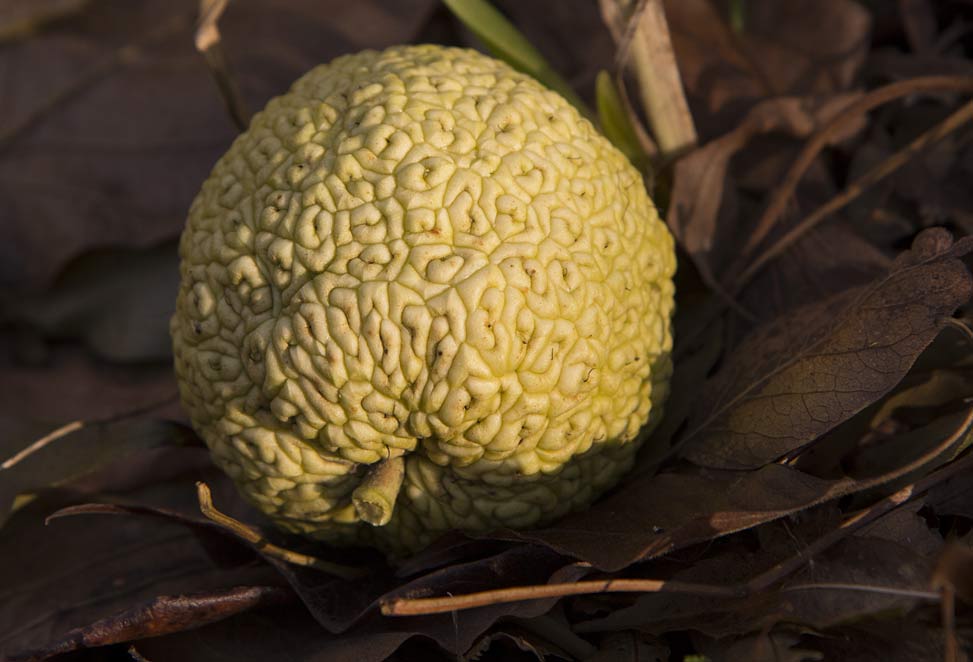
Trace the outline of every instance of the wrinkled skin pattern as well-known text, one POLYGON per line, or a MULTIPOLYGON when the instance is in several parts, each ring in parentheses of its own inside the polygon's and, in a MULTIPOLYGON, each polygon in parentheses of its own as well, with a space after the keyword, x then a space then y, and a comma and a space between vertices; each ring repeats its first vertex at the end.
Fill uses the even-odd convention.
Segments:
POLYGON ((181 243, 181 286, 171 327, 182 400, 217 463, 234 478, 243 494, 285 529, 315 538, 376 544, 396 554, 418 549, 447 529, 482 530, 540 525, 592 501, 630 469, 643 423, 655 424, 669 388, 674 247, 633 166, 561 97, 497 61, 471 51, 418 45, 342 57, 303 76, 286 95, 273 99, 216 165, 193 204, 181 243), (376 528, 360 520, 349 496, 372 464, 405 455, 405 477, 390 523, 376 528))

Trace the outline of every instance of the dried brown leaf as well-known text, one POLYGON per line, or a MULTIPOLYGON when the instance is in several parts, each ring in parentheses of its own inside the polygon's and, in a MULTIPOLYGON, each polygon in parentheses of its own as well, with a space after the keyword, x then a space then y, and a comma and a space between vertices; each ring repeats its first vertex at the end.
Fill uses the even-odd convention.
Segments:
MULTIPOLYGON (((376 651, 383 656, 369 654, 369 649, 363 646, 344 659, 327 657, 317 649, 332 642, 334 637, 318 626, 304 607, 299 603, 292 605, 280 605, 270 609, 248 611, 234 617, 204 627, 156 638, 141 640, 135 643, 136 650, 148 660, 155 662, 174 660, 181 662, 268 662, 274 660, 286 660, 290 662, 382 662, 396 647, 376 651)), ((440 658, 429 656, 429 662, 439 662, 440 658)))
MULTIPOLYGON (((236 136, 202 58, 194 50, 192 35, 198 1, 143 0, 122 3, 93 3, 87 12, 54 30, 8 46, 0 54, 0 68, 6 72, 0 90, 0 126, 23 129, 0 143, 0 197, 4 197, 4 241, 0 246, 0 286, 38 288, 49 282, 66 260, 98 245, 149 246, 178 234, 190 202, 217 158, 236 136)), ((232 4, 221 22, 222 41, 248 107, 259 108, 313 66, 344 53, 411 41, 435 4, 433 0, 346 3, 338 0, 262 0, 232 4)))
MULTIPOLYGON (((291 565, 269 555, 262 555, 290 585, 320 626, 332 633, 342 633, 343 637, 317 642, 316 648, 322 655, 328 650, 331 659, 379 660, 413 636, 420 635, 434 639, 442 646, 456 654, 462 653, 499 618, 518 615, 528 617, 543 614, 555 603, 551 599, 525 603, 498 604, 467 612, 457 617, 445 614, 389 621, 379 616, 376 607, 381 601, 398 597, 418 597, 452 591, 468 591, 544 581, 574 581, 587 571, 547 549, 524 544, 507 549, 484 557, 457 563, 407 580, 395 579, 390 569, 375 555, 371 555, 370 572, 362 578, 348 580, 304 567, 291 565)), ((209 523, 171 510, 124 504, 89 504, 60 510, 56 516, 87 514, 136 515, 189 527, 215 560, 228 558, 223 532, 209 523)), ((362 566, 362 551, 357 551, 358 563, 362 566)), ((254 544, 253 549, 260 554, 260 544, 254 544)))
POLYGON ((968 410, 957 426, 940 439, 928 439, 922 455, 888 473, 863 480, 844 478, 830 480, 816 477, 781 464, 770 464, 750 472, 718 471, 641 475, 586 511, 566 517, 549 527, 535 531, 507 532, 498 535, 546 545, 563 554, 585 560, 601 570, 616 571, 637 562, 653 559, 676 550, 757 526, 844 496, 858 493, 911 475, 941 459, 945 451, 968 439, 973 428, 973 410, 968 410))
POLYGON ((293 599, 293 593, 277 586, 235 586, 210 592, 158 596, 105 618, 67 632, 59 638, 38 649, 19 650, 7 655, 14 662, 42 660, 68 652, 179 632, 200 627, 228 618, 245 611, 259 607, 279 604, 293 599))
MULTIPOLYGON (((724 598, 654 593, 643 594, 632 605, 615 611, 605 617, 584 622, 578 626, 578 632, 587 633, 635 629, 654 634, 689 628, 720 638, 769 629, 782 622, 797 622, 809 627, 827 628, 893 609, 908 609, 931 597, 926 582, 936 554, 908 544, 905 539, 890 540, 882 536, 872 536, 868 529, 837 544, 809 561, 807 566, 778 586, 741 598, 724 598)), ((802 550, 812 539, 804 539, 810 532, 796 522, 788 525, 782 523, 769 525, 774 534, 761 536, 759 549, 752 550, 739 542, 728 550, 702 558, 672 576, 671 580, 720 586, 743 582, 802 550)), ((943 543, 938 537, 937 551, 943 543)))
MULTIPOLYGON (((56 502, 39 500, 19 511, 11 519, 0 538, 0 613, 0 651, 42 650, 73 628, 82 628, 162 596, 204 591, 219 591, 235 586, 263 586, 281 584, 275 573, 267 567, 240 566, 216 568, 191 532, 184 528, 155 520, 131 518, 69 518, 44 526, 44 516, 56 502)), ((166 500, 180 495, 180 484, 169 484, 164 487, 142 488, 154 498, 166 500)))
MULTIPOLYGON (((881 475, 893 467, 898 466, 928 452, 930 440, 942 438, 961 425, 968 415, 968 404, 964 404, 961 410, 945 414, 924 425, 908 431, 890 435, 886 438, 871 439, 844 458, 843 464, 848 474, 858 479, 867 480, 870 476, 881 475)), ((939 457, 931 460, 927 467, 948 462, 970 445, 971 440, 968 434, 956 438, 956 443, 943 449, 939 457)), ((904 484, 915 478, 916 474, 902 476, 895 484, 904 484)))
POLYGON ((908 610, 923 602, 935 602, 936 596, 928 593, 926 582, 931 568, 931 558, 908 546, 904 540, 896 542, 864 536, 851 538, 838 544, 783 586, 779 595, 779 602, 772 615, 774 619, 790 620, 820 628, 833 627, 892 610, 908 610))
POLYGON ((973 79, 965 77, 930 76, 892 83, 870 91, 854 102, 843 112, 836 116, 808 140, 788 169, 785 178, 772 190, 767 204, 748 236, 737 262, 730 270, 732 281, 731 291, 736 292, 743 288, 760 269, 801 237, 802 233, 813 227, 829 213, 838 210, 876 182, 880 182, 899 167, 910 162, 918 150, 923 149, 961 126, 969 110, 964 107, 911 142, 901 150, 865 173, 862 178, 849 184, 843 193, 819 206, 814 212, 789 228, 780 229, 780 222, 806 174, 818 160, 822 151, 837 133, 844 132, 847 122, 885 104, 916 94, 941 94, 949 91, 966 92, 973 86, 973 79), (754 257, 755 250, 761 246, 771 233, 779 233, 785 233, 762 253, 754 257))
POLYGON ((8 303, 4 316, 47 339, 62 340, 71 339, 83 341, 95 355, 111 361, 141 363, 171 361, 171 339, 167 325, 175 308, 174 292, 178 289, 178 259, 176 242, 172 241, 145 249, 116 248, 92 251, 69 263, 52 288, 38 297, 8 303))
POLYGON ((513 534, 519 538, 548 545, 556 550, 587 561, 604 570, 617 571, 637 561, 653 558, 680 548, 713 539, 770 521, 842 494, 851 484, 822 480, 779 465, 770 465, 758 471, 741 476, 722 474, 691 475, 685 474, 662 474, 652 477, 644 477, 583 513, 566 518, 543 530, 513 534))
POLYGON ((731 125, 752 105, 764 97, 826 95, 847 91, 854 84, 867 52, 871 21, 869 13, 854 0, 801 0, 790 2, 771 0, 747 0, 744 32, 735 33, 720 14, 715 3, 704 0, 667 0, 666 8, 677 56, 696 119, 706 135, 714 135, 713 128, 731 125))
POLYGON ((718 374, 705 386, 683 441, 686 445, 684 456, 697 464, 730 469, 756 468, 806 446, 891 390, 905 375, 917 357, 938 334, 945 320, 960 306, 968 303, 973 293, 973 280, 958 256, 969 250, 972 242, 962 241, 954 246, 948 233, 941 230, 925 232, 915 240, 912 250, 897 258, 888 274, 869 285, 805 307, 755 332, 729 357, 718 374))
POLYGON ((221 567, 231 567, 252 563, 258 556, 257 546, 249 545, 223 528, 210 521, 197 516, 186 514, 178 510, 122 501, 112 502, 105 501, 79 504, 58 509, 46 517, 45 524, 49 524, 61 518, 97 515, 132 516, 155 518, 160 521, 184 526, 192 533, 214 563, 221 567))
MULTIPOLYGON (((404 642, 417 635, 433 639, 446 651, 458 656, 468 650, 485 631, 499 619, 505 617, 532 618, 548 612, 555 603, 556 599, 542 599, 527 602, 495 604, 460 612, 392 619, 373 612, 342 636, 319 650, 325 660, 376 661, 386 659, 377 653, 388 655, 404 642)), ((388 594, 387 598, 424 595, 446 591, 475 590, 479 587, 502 585, 517 585, 542 578, 552 584, 575 581, 588 571, 577 564, 569 564, 547 551, 520 545, 493 557, 443 570, 418 579, 388 594)))
POLYGON ((195 443, 195 436, 182 425, 166 421, 132 417, 116 420, 98 421, 63 429, 66 433, 56 437, 49 435, 9 456, 3 456, 0 465, 0 527, 5 522, 14 505, 14 500, 18 495, 40 491, 46 488, 63 485, 125 458, 153 448, 195 443))
MULTIPOLYGON (((0 454, 5 459, 36 439, 72 420, 92 420, 113 418, 122 412, 138 410, 171 397, 176 393, 175 379, 170 366, 124 369, 97 363, 73 348, 55 347, 47 354, 46 361, 36 365, 15 361, 13 357, 0 352, 0 454)), ((175 403, 158 411, 158 415, 181 421, 183 417, 175 403)), ((10 334, 1 334, 0 343, 13 350, 18 342, 10 334)))
POLYGON ((494 555, 505 550, 508 543, 501 541, 472 539, 460 531, 452 531, 439 538, 427 547, 406 558, 397 559, 394 565, 395 575, 401 578, 415 577, 448 566, 494 555))
POLYGON ((940 517, 955 516, 973 520, 973 479, 972 475, 960 476, 934 488, 927 497, 926 501, 930 508, 940 517))
POLYGON ((944 540, 940 533, 930 527, 930 522, 921 514, 926 507, 925 498, 909 503, 879 519, 862 530, 859 535, 872 539, 883 540, 907 547, 926 559, 934 559, 943 548, 944 540))
MULTIPOLYGON (((844 190, 801 219, 784 233, 772 244, 754 258, 736 279, 735 292, 749 283, 755 274, 797 242, 810 231, 841 210, 863 193, 905 166, 915 163, 916 156, 968 124, 973 118, 973 102, 968 102, 933 127, 924 132, 894 154, 863 174, 861 178, 850 182, 844 190)), ((761 230, 771 227, 765 224, 758 228, 746 247, 746 252, 759 245, 761 230)), ((771 216, 765 216, 760 221, 765 223, 771 216)))
MULTIPOLYGON (((776 320, 802 306, 816 304, 856 287, 865 286, 888 272, 893 259, 871 242, 859 235, 854 224, 839 221, 825 224, 812 229, 788 248, 780 258, 769 263, 738 299, 738 304, 752 316, 752 320, 744 320, 738 316, 728 325, 738 342, 746 339, 746 334, 763 324, 776 320)), ((803 201, 820 197, 821 190, 814 196, 808 187, 803 187, 798 197, 803 201)))
MULTIPOLYGON (((338 632, 348 628, 370 608, 379 595, 395 586, 388 568, 378 553, 358 550, 355 555, 355 565, 343 566, 355 579, 345 579, 342 573, 323 572, 313 567, 293 566, 282 560, 279 554, 268 548, 279 535, 275 530, 262 531, 256 527, 248 527, 261 536, 255 540, 245 539, 222 525, 178 509, 156 507, 135 502, 88 503, 60 509, 48 517, 48 521, 83 515, 110 515, 149 518, 186 527, 195 536, 214 562, 222 566, 251 562, 258 556, 275 568, 295 589, 321 624, 330 631, 338 632), (368 568, 371 572, 355 573, 358 568, 368 568)), ((227 486, 224 481, 221 502, 227 497, 227 486)), ((322 548, 315 551, 323 555, 335 551, 322 548)), ((324 566, 330 564, 329 559, 324 559, 324 566)))

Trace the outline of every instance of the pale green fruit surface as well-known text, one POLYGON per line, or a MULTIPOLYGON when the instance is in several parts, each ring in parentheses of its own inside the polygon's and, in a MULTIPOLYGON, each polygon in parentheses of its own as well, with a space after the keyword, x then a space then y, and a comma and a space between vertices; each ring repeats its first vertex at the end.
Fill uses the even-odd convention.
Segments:
POLYGON ((315 538, 375 544, 397 554, 415 550, 450 528, 472 531, 540 525, 591 502, 630 469, 642 426, 657 422, 669 387, 674 260, 673 241, 644 189, 639 172, 566 101, 534 80, 472 50, 412 45, 345 56, 312 70, 259 113, 216 165, 191 207, 181 243, 181 285, 171 329, 181 396, 196 429, 244 495, 283 528, 315 538), (381 462, 404 462, 404 477, 387 524, 373 527, 351 496, 381 462))

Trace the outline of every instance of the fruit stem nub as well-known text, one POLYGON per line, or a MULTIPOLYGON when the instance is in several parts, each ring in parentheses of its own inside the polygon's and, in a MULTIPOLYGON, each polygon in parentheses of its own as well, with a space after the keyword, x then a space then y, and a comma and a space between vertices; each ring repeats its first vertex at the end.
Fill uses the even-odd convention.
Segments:
POLYGON ((396 457, 383 460, 369 468, 362 482, 352 493, 352 501, 356 511, 362 520, 374 526, 384 526, 390 521, 394 510, 396 500, 404 478, 405 469, 403 456, 396 457))

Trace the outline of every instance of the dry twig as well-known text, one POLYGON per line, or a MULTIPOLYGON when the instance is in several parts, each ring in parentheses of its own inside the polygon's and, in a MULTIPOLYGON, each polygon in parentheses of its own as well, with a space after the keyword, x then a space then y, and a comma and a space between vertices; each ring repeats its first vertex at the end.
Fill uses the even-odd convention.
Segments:
POLYGON ((767 236, 783 214, 800 180, 823 149, 840 133, 847 122, 891 101, 916 94, 973 93, 973 78, 962 76, 928 76, 896 82, 871 91, 845 109, 819 130, 807 143, 788 171, 783 181, 774 191, 767 207, 742 251, 744 257, 750 255, 767 236))
POLYGON ((126 412, 98 419, 88 420, 75 420, 56 429, 47 434, 0 463, 0 471, 7 470, 56 441, 84 428, 115 423, 126 419, 135 418, 175 402, 178 398, 177 393, 163 399, 126 412))
POLYGON ((822 221, 857 198, 869 188, 905 165, 919 153, 938 142, 957 129, 973 120, 973 102, 968 102, 937 125, 922 134, 900 150, 887 158, 853 182, 841 193, 819 207, 786 233, 749 265, 736 281, 734 291, 739 292, 758 272, 822 221))
POLYGON ((236 126, 242 132, 249 125, 250 115, 235 78, 232 74, 222 44, 218 21, 229 4, 229 0, 200 0, 200 17, 194 39, 197 50, 203 55, 220 92, 228 113, 236 126))
POLYGON ((242 539, 250 543, 263 554, 291 564, 311 568, 349 580, 364 576, 368 572, 363 569, 344 566, 280 547, 267 540, 258 530, 223 513, 214 506, 210 489, 205 482, 199 481, 197 485, 197 495, 201 513, 208 519, 242 539))

